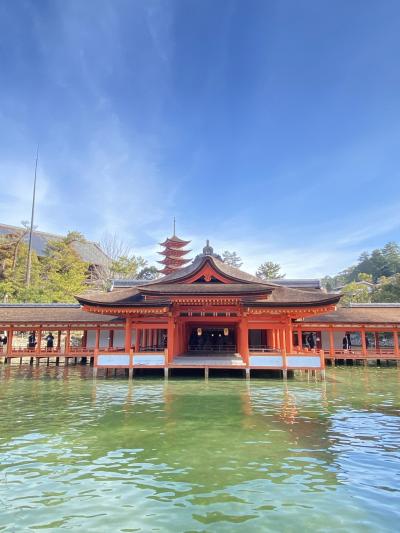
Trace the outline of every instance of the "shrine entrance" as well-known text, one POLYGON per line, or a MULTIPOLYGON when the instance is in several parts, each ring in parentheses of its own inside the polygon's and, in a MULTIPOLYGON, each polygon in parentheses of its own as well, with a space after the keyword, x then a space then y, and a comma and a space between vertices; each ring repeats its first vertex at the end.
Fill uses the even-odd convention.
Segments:
POLYGON ((188 344, 188 351, 191 353, 236 353, 236 342, 235 327, 230 326, 222 327, 200 326, 198 327, 191 327, 188 344))

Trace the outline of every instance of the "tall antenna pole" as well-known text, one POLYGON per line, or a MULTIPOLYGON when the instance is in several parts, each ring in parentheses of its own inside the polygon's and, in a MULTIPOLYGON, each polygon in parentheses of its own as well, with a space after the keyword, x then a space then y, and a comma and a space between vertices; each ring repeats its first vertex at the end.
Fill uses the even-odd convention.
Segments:
POLYGON ((25 276, 26 287, 30 287, 31 275, 31 266, 32 244, 32 236, 34 224, 35 205, 36 195, 37 170, 38 162, 39 144, 37 148, 34 177, 33 191, 32 200, 31 219, 29 235, 28 254, 27 260, 26 277, 25 276))

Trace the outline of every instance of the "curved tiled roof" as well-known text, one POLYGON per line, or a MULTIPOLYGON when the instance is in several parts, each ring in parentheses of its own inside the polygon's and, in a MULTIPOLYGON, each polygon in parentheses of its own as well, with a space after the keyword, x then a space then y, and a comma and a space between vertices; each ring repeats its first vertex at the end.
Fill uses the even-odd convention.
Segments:
POLYGON ((310 306, 318 306, 336 304, 340 298, 340 294, 328 294, 320 290, 303 290, 299 288, 294 288, 264 280, 240 270, 227 264, 211 253, 204 253, 197 256, 191 264, 165 276, 136 286, 107 293, 91 295, 83 295, 77 298, 80 303, 98 306, 164 306, 171 303, 171 297, 175 295, 205 296, 210 295, 236 295, 243 298, 247 306, 271 307, 310 306), (208 264, 214 271, 229 281, 228 283, 185 283, 185 281, 196 276, 208 264), (145 297, 152 296, 151 300, 145 297))
POLYGON ((269 307, 288 306, 323 305, 336 304, 340 300, 341 294, 331 294, 320 291, 301 290, 282 286, 278 286, 273 289, 271 294, 266 301, 262 301, 252 302, 252 305, 257 305, 269 307))
POLYGON ((85 323, 112 322, 121 320, 117 317, 108 315, 100 315, 89 313, 83 310, 79 304, 0 304, 0 324, 4 324, 55 323, 81 323, 85 323))
POLYGON ((311 323, 372 323, 400 323, 400 304, 397 304, 397 307, 393 306, 383 306, 379 304, 375 306, 369 306, 343 307, 339 306, 336 311, 305 319, 304 322, 311 323))
POLYGON ((239 283, 226 284, 220 283, 193 283, 191 284, 165 283, 157 286, 144 286, 139 289, 142 294, 161 295, 219 295, 234 294, 232 295, 266 294, 271 292, 270 288, 259 283, 247 283, 249 284, 239 283))

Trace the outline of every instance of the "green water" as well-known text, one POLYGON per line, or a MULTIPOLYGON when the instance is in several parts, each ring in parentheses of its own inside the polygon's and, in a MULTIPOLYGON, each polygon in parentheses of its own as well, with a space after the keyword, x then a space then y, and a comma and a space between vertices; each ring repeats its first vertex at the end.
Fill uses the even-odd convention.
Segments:
POLYGON ((338 368, 329 370, 327 383, 268 380, 185 380, 135 380, 130 384, 125 378, 91 379, 90 368, 20 368, 0 369, 0 531, 62 530, 85 531, 159 531, 163 532, 266 531, 398 531, 400 516, 400 368, 338 368))

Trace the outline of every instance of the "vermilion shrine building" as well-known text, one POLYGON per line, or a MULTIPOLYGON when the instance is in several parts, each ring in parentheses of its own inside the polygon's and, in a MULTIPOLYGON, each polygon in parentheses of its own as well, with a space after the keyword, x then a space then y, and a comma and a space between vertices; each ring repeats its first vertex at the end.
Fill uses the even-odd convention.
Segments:
POLYGON ((7 334, 7 343, 3 348, 3 356, 7 362, 28 357, 30 361, 82 359, 90 362, 96 368, 126 368, 131 376, 137 368, 162 368, 167 375, 171 369, 188 368, 203 368, 207 376, 210 368, 237 369, 249 376, 251 370, 280 370, 286 377, 288 371, 299 369, 324 370, 326 361, 345 360, 399 360, 400 305, 382 304, 338 307, 340 295, 327 293, 315 282, 296 280, 265 281, 224 263, 208 244, 190 265, 184 257, 186 242, 174 236, 164 242, 163 277, 148 282, 122 282, 110 292, 77 297, 79 304, 18 305, 4 304, 0 306, 0 329, 7 334), (19 340, 29 333, 35 332, 36 345, 29 348, 19 340), (48 348, 45 343, 50 331, 54 336, 54 347, 48 348), (352 339, 352 346, 343 346, 343 337, 352 339))

